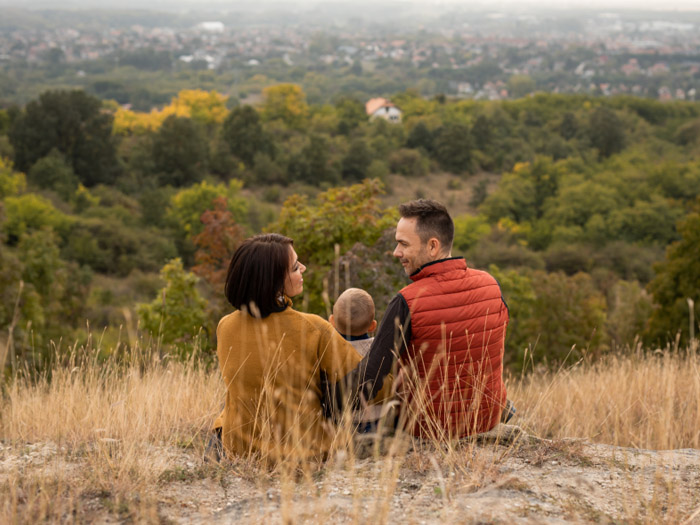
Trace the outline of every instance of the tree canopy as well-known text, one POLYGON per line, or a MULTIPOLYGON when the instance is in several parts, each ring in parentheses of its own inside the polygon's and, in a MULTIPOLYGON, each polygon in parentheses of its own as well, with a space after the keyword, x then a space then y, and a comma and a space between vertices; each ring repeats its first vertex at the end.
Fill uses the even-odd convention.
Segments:
POLYGON ((82 183, 89 187, 101 183, 113 182, 119 171, 114 140, 112 134, 112 113, 102 110, 102 101, 80 90, 74 91, 49 91, 42 94, 39 99, 30 102, 14 121, 8 134, 15 153, 14 161, 17 168, 26 172, 39 160, 55 149, 65 156, 75 174, 82 183))

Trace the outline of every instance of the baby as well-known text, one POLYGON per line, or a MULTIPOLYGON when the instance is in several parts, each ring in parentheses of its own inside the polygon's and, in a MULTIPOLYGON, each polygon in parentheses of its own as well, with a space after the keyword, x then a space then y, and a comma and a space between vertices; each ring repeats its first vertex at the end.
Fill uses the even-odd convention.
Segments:
MULTIPOLYGON (((372 298, 366 291, 356 288, 348 288, 338 298, 333 309, 333 313, 328 320, 341 335, 353 345, 362 357, 366 355, 374 338, 369 336, 369 332, 373 332, 378 327, 375 318, 375 306, 372 298)), ((376 428, 377 420, 382 416, 382 407, 377 405, 367 407, 355 418, 359 432, 370 432, 376 428)))

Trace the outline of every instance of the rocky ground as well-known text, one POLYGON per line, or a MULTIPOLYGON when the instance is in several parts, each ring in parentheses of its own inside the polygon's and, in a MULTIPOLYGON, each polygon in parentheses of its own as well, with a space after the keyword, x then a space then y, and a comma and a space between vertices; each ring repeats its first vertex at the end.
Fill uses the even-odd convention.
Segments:
MULTIPOLYGON (((201 452, 185 447, 163 447, 160 454, 158 482, 142 489, 141 501, 152 501, 157 521, 173 523, 385 523, 649 523, 700 524, 700 451, 692 449, 665 451, 637 450, 575 440, 549 441, 526 435, 516 427, 509 427, 498 441, 493 435, 445 449, 415 442, 396 455, 366 453, 364 459, 339 458, 313 473, 290 478, 278 472, 268 472, 243 461, 214 464, 203 460, 201 452)), ((0 445, 0 483, 14 480, 9 472, 31 475, 33 471, 61 476, 68 485, 86 474, 79 455, 72 459, 52 444, 29 444, 21 446, 0 445)), ((115 509, 102 492, 82 491, 80 510, 68 520, 115 523, 137 520, 130 508, 115 509)), ((21 504, 28 499, 21 494, 15 497, 21 512, 21 504)))

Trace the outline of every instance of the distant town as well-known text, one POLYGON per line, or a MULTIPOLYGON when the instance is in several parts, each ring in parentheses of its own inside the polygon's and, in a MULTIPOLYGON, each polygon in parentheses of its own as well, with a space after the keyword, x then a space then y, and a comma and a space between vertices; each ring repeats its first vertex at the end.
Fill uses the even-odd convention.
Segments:
MULTIPOLYGON (((664 100, 697 100, 700 83, 700 14, 622 13, 596 13, 516 14, 460 11, 428 17, 424 23, 391 24, 384 10, 379 22, 366 17, 338 23, 337 18, 325 22, 317 17, 311 22, 282 23, 280 15, 269 19, 260 14, 247 24, 230 14, 207 13, 207 18, 164 16, 161 24, 151 15, 143 23, 119 19, 110 27, 108 15, 96 23, 82 20, 76 11, 59 24, 47 22, 51 14, 37 15, 38 23, 5 16, 0 26, 0 101, 21 102, 29 72, 43 71, 61 86, 94 87, 91 81, 104 79, 121 67, 167 74, 204 71, 228 76, 221 90, 244 101, 266 85, 284 81, 300 83, 318 103, 333 94, 392 95, 391 91, 416 88, 424 95, 496 100, 520 97, 539 90, 554 93, 584 93, 605 96, 628 94, 664 100), (334 79, 332 88, 323 89, 322 76, 334 79), (375 90, 367 78, 378 80, 375 90), (322 87, 304 86, 316 82, 322 87)), ((117 90, 120 103, 131 104, 129 89, 117 90)), ((157 97, 141 104, 157 102, 157 97)))

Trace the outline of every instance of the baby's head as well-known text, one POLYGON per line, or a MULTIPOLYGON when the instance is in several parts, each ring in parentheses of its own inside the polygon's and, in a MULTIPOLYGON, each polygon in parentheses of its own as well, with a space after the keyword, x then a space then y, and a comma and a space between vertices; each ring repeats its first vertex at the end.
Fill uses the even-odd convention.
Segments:
POLYGON ((374 318, 375 312, 374 303, 371 297, 366 291, 356 288, 349 288, 342 293, 338 298, 333 309, 333 315, 330 316, 329 321, 336 329, 340 333, 347 336, 360 336, 375 330, 377 324, 374 318))

